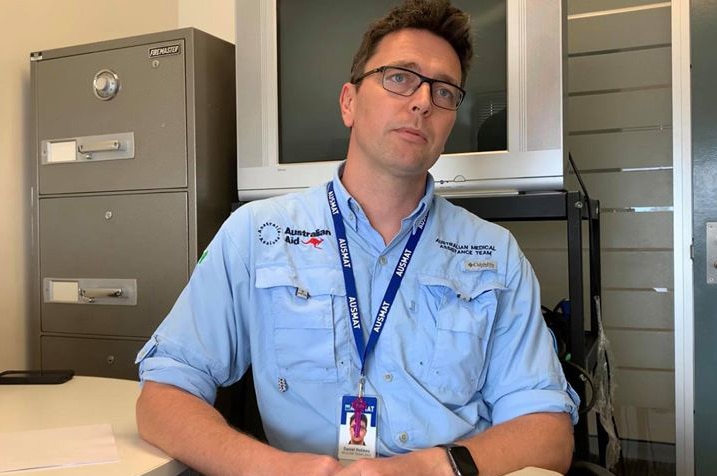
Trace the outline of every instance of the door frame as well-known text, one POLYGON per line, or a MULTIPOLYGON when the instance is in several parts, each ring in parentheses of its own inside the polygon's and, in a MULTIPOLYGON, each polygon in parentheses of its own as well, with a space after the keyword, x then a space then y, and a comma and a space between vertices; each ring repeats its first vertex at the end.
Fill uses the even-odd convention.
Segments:
POLYGON ((671 24, 672 48, 673 186, 674 286, 675 383, 676 469, 677 475, 694 476, 694 311, 692 245, 692 168, 690 50, 690 0, 672 0, 671 24))

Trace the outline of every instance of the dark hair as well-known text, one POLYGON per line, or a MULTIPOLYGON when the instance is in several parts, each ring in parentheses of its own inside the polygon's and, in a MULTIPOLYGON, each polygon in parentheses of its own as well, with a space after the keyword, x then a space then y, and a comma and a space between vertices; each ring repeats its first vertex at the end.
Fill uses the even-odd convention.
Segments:
MULTIPOLYGON (((368 420, 366 415, 364 414, 361 415, 361 420, 364 424, 368 425, 368 420)), ((355 420, 355 413, 350 417, 349 422, 349 424, 353 424, 353 423, 355 420)))
POLYGON ((469 15, 450 4, 450 0, 405 0, 403 4, 394 8, 384 17, 373 23, 365 33, 361 44, 354 57, 351 69, 351 79, 352 83, 362 74, 367 62, 373 55, 378 44, 386 35, 402 29, 411 28, 429 31, 449 42, 455 51, 460 61, 462 74, 461 85, 464 84, 473 54, 472 38, 469 15))

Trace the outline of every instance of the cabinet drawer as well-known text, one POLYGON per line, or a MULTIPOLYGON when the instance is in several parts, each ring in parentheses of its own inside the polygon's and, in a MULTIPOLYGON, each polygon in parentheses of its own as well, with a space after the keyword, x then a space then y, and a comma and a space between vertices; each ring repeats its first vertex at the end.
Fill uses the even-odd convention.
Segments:
POLYGON ((79 192, 119 191, 187 187, 187 129, 184 39, 108 50, 44 60, 36 64, 36 91, 39 161, 39 194, 47 194, 79 192), (131 158, 112 159, 111 141, 123 134, 133 134, 133 153, 131 158), (97 73, 117 78, 117 95, 109 99, 102 99, 95 94, 95 84, 108 85, 105 76, 95 81, 97 73), (175 46, 178 53, 150 59, 150 49, 163 46, 175 46), (58 143, 58 153, 54 159, 39 145, 43 142, 58 143), (84 159, 84 151, 88 151, 91 158, 95 149, 96 161, 84 159), (59 148, 62 144, 67 146, 60 155, 59 148), (73 146, 78 159, 72 160, 73 146))
POLYGON ((143 346, 144 341, 128 341, 105 339, 95 339, 43 336, 41 340, 42 352, 42 369, 73 369, 77 375, 119 378, 138 380, 138 370, 134 362, 136 355, 143 346))
POLYGON ((187 200, 186 192, 148 194, 47 198, 39 200, 39 216, 40 271, 42 280, 68 284, 70 289, 59 302, 50 298, 43 292, 41 308, 41 324, 43 332, 55 332, 136 337, 149 336, 169 311, 188 279, 189 271, 187 200), (72 301, 72 281, 81 283, 106 281, 110 283, 128 281, 136 283, 132 301, 116 304, 106 299, 89 300, 79 296, 72 301))

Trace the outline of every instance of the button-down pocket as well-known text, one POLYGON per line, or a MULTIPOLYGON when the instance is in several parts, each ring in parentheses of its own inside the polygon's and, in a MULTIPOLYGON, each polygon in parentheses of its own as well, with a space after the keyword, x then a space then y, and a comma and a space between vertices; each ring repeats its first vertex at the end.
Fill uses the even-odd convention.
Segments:
POLYGON ((434 300, 435 333, 432 358, 424 376, 426 386, 439 400, 448 405, 463 405, 473 397, 481 385, 480 380, 484 370, 489 337, 496 311, 498 291, 504 287, 488 271, 485 275, 471 283, 462 282, 447 278, 425 275, 418 278, 429 300, 434 300))
POLYGON ((340 272, 332 268, 312 268, 299 270, 288 266, 273 266, 256 269, 256 287, 269 290, 273 322, 273 338, 277 365, 283 375, 304 381, 333 382, 337 381, 338 375, 335 352, 334 307, 339 299, 345 294, 340 272))

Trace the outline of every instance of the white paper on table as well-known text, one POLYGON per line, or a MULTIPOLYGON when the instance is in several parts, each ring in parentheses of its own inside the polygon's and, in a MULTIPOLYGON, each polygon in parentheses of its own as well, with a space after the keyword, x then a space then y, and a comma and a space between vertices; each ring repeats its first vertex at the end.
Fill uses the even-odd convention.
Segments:
POLYGON ((92 464, 118 462, 119 458, 112 429, 110 424, 91 425, 39 430, 0 433, 0 473, 47 468, 92 464))

